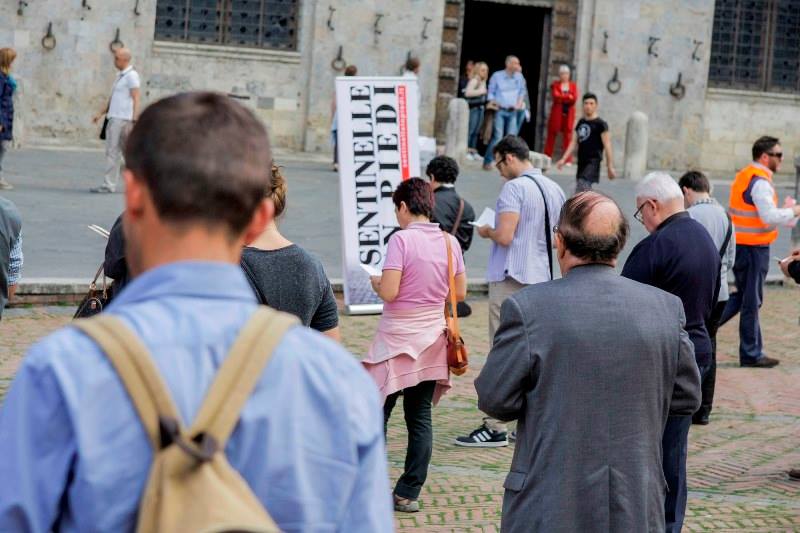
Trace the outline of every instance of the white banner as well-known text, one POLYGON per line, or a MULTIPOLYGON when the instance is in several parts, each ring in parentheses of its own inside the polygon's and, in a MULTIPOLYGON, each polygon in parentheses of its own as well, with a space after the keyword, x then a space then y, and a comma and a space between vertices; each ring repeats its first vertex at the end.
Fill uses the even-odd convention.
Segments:
POLYGON ((396 187, 402 180, 419 176, 418 119, 418 89, 416 79, 403 77, 336 77, 337 134, 342 230, 344 295, 346 311, 351 314, 377 313, 382 309, 381 301, 372 290, 369 277, 361 264, 382 268, 386 246, 391 235, 399 229, 391 196, 396 187))

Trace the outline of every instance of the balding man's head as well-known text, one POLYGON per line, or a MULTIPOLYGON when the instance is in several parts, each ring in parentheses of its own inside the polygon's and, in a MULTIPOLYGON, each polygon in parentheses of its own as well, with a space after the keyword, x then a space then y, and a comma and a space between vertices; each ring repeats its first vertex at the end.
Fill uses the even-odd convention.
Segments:
POLYGON ((131 62, 132 56, 131 51, 127 48, 123 47, 115 50, 114 53, 114 62, 116 67, 120 70, 126 69, 131 62))
POLYGON ((618 205, 610 198, 598 192, 588 191, 577 195, 567 200, 562 209, 559 221, 558 232, 563 250, 559 249, 559 256, 567 252, 576 259, 571 266, 584 263, 598 263, 613 264, 626 242, 629 230, 628 224, 618 205))

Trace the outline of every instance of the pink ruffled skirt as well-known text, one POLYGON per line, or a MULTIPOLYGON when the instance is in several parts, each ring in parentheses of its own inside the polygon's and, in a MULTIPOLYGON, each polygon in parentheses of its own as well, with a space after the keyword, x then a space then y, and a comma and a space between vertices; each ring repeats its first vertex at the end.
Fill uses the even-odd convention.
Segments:
POLYGON ((433 400, 434 406, 451 387, 447 362, 447 344, 442 306, 404 310, 384 311, 379 323, 376 335, 362 364, 375 381, 382 395, 382 400, 396 392, 416 385, 425 381, 436 381, 433 400))

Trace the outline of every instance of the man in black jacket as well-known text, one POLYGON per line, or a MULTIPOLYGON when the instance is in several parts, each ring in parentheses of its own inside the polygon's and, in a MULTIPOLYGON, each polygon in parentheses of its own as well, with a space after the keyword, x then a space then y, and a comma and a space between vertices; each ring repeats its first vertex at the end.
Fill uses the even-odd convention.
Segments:
MULTIPOLYGON (((793 279, 796 283, 800 284, 800 248, 796 248, 790 256, 780 261, 780 267, 784 275, 793 279)), ((788 471, 789 478, 800 482, 800 468, 796 468, 788 471)))
MULTIPOLYGON (((426 173, 430 180, 435 199, 433 213, 433 221, 438 223, 442 230, 453 234, 458 241, 463 253, 467 251, 471 245, 474 229, 470 222, 475 221, 475 214, 471 205, 460 197, 455 190, 455 184, 459 171, 457 163, 453 158, 444 155, 434 157, 427 166, 426 173)), ((471 315, 471 308, 464 302, 459 302, 457 306, 458 316, 462 317, 471 315)))
MULTIPOLYGON (((664 290, 682 299, 686 320, 685 328, 694 346, 695 356, 701 377, 705 379, 711 362, 712 344, 706 327, 719 294, 721 261, 717 248, 708 231, 688 214, 684 207, 683 193, 677 183, 666 173, 654 172, 644 177, 636 189, 636 211, 633 217, 643 224, 650 234, 632 250, 622 270, 622 276, 664 290)), ((665 500, 666 533, 679 533, 683 523, 687 498, 686 467, 686 455, 691 416, 671 416, 667 420, 662 440, 664 476, 669 487, 665 500)))

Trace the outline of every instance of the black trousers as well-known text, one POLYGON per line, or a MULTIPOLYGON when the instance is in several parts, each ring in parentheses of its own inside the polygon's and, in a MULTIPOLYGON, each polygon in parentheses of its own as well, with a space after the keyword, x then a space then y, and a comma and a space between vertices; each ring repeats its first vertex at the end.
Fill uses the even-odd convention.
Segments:
POLYGON ((433 440, 432 422, 431 415, 432 402, 436 381, 424 381, 415 386, 404 389, 387 397, 384 406, 384 430, 386 434, 389 419, 399 396, 403 395, 403 407, 408 438, 404 470, 395 487, 394 493, 401 498, 417 499, 426 480, 428 468, 432 454, 433 440))
POLYGON ((702 398, 701 407, 695 415, 697 417, 708 416, 712 409, 714 393, 715 391, 717 343, 716 338, 719 327, 722 314, 726 306, 727 301, 721 301, 716 304, 712 311, 711 316, 707 324, 707 328, 711 341, 712 347, 711 362, 707 373, 702 382, 702 398))

